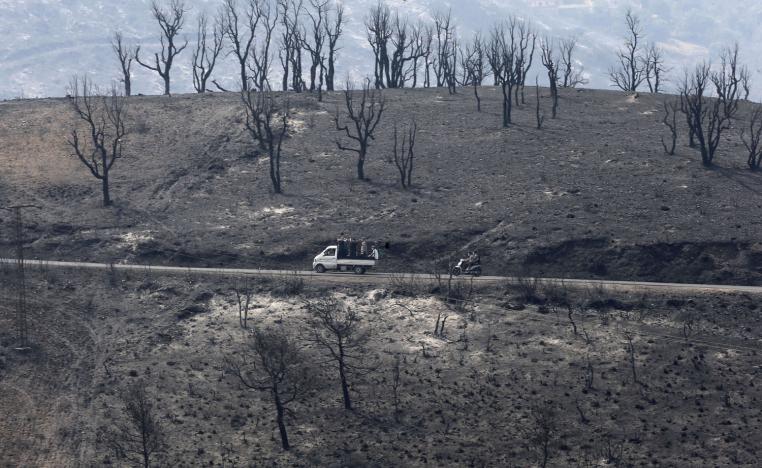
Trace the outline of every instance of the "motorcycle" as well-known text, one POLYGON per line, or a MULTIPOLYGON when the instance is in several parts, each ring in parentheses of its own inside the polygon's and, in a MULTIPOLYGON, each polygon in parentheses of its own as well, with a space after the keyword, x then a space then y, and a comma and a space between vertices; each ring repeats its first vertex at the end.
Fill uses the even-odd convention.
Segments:
POLYGON ((477 277, 481 275, 482 271, 480 263, 473 264, 469 264, 468 259, 460 259, 456 266, 452 270, 452 276, 459 276, 462 274, 469 275, 477 277))

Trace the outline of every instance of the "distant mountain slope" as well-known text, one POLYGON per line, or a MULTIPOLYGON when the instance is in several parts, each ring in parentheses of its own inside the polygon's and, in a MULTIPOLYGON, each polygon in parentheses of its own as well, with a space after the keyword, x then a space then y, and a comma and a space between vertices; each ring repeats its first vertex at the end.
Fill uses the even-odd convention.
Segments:
MULTIPOLYGON (((0 0, 0 29, 3 39, 0 49, 0 98, 61 96, 72 73, 92 73, 97 82, 108 83, 118 71, 108 44, 110 35, 117 27, 143 44, 148 52, 158 45, 157 28, 149 12, 150 0, 0 0)), ((486 29, 495 21, 512 13, 532 18, 540 28, 552 35, 578 35, 581 47, 579 58, 590 75, 590 87, 607 87, 606 70, 613 58, 613 50, 621 40, 623 11, 634 2, 619 0, 486 0, 450 2, 443 0, 389 0, 387 4, 412 16, 427 17, 432 11, 451 8, 466 39, 477 29, 486 29)), ((662 44, 675 71, 699 57, 715 52, 725 44, 740 41, 745 61, 751 65, 757 79, 762 65, 762 31, 758 26, 762 20, 762 2, 699 0, 678 0, 667 2, 659 0, 641 0, 634 7, 643 20, 648 38, 662 44)), ((346 0, 348 21, 339 70, 340 75, 350 72, 357 77, 368 74, 369 56, 361 20, 375 0, 346 0)), ((177 63, 175 77, 176 91, 191 91, 190 51, 186 50, 177 63)), ((143 70, 136 70, 135 92, 156 93, 162 91, 157 77, 143 70)), ((185 28, 192 39, 196 13, 204 9, 213 11, 220 2, 216 0, 196 0, 187 2, 193 9, 185 28)), ((219 76, 235 76, 232 62, 226 59, 219 76)))

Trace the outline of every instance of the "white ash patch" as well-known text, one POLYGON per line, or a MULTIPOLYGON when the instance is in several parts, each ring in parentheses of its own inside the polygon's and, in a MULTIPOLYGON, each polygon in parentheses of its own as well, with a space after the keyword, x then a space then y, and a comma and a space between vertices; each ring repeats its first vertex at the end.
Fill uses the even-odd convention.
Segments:
POLYGON ((256 213, 259 215, 264 216, 282 215, 291 213, 296 210, 292 207, 281 206, 279 207, 266 207, 256 213))
POLYGON ((118 236, 121 241, 129 246, 132 251, 136 251, 139 245, 146 242, 153 240, 154 238, 150 231, 137 231, 133 232, 129 232, 118 236))
POLYGON ((562 197, 568 195, 568 193, 563 191, 546 190, 542 192, 547 198, 551 199, 557 197, 562 197))
POLYGON ((327 111, 321 110, 311 112, 297 112, 292 114, 288 122, 289 128, 288 130, 290 134, 301 134, 315 126, 315 116, 318 115, 327 114, 327 111))
POLYGON ((738 351, 737 351, 733 349, 728 349, 714 353, 714 357, 719 360, 728 360, 737 358, 739 355, 738 351))
POLYGON ((307 122, 303 120, 293 118, 289 120, 289 133, 294 134, 301 134, 305 132, 308 127, 307 122))

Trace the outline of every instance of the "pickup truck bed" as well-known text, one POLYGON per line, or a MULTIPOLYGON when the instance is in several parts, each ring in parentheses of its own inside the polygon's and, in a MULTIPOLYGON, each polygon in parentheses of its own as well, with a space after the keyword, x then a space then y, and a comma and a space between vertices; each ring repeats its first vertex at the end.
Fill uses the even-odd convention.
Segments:
POLYGON ((352 271, 356 274, 364 274, 366 270, 376 267, 377 261, 377 252, 374 252, 373 256, 365 257, 349 257, 341 258, 337 257, 337 246, 328 246, 319 254, 313 260, 313 270, 319 273, 323 273, 329 270, 338 271, 352 271))

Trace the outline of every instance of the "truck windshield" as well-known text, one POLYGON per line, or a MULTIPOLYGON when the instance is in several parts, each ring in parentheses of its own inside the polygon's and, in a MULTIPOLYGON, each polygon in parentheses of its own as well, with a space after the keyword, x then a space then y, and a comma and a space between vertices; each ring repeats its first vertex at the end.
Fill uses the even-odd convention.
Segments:
POLYGON ((336 250, 335 248, 331 248, 324 251, 323 256, 329 257, 333 257, 336 256, 336 250))

